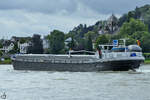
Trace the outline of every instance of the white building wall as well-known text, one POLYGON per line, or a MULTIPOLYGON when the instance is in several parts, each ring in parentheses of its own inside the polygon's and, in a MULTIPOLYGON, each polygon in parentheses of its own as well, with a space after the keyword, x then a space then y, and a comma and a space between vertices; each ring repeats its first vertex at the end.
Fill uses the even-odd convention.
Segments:
POLYGON ((24 44, 19 44, 20 53, 26 54, 27 53, 27 49, 29 45, 28 43, 22 43, 24 44))
POLYGON ((50 46, 49 45, 49 41, 47 39, 43 39, 43 47, 44 49, 48 49, 50 46))

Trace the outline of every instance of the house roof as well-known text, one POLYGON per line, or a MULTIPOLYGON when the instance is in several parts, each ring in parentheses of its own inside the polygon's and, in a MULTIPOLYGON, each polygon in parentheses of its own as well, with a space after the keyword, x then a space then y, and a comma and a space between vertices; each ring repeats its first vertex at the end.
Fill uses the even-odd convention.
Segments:
POLYGON ((12 41, 8 40, 4 40, 2 44, 4 46, 8 46, 12 43, 14 43, 12 41))
POLYGON ((118 21, 117 17, 113 14, 108 18, 107 22, 108 20, 108 24, 110 22, 118 22, 118 21))
POLYGON ((72 38, 70 37, 66 39, 65 42, 71 42, 72 40, 72 38))
POLYGON ((18 37, 14 36, 10 39, 16 41, 20 41, 21 39, 30 40, 32 38, 30 37, 18 37))

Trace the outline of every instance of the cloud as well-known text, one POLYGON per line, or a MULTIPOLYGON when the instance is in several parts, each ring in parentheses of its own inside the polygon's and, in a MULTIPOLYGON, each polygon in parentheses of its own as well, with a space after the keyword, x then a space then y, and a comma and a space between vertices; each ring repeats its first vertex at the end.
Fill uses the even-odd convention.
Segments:
POLYGON ((113 13, 122 14, 126 13, 130 10, 136 9, 134 8, 137 6, 143 6, 145 4, 149 4, 150 2, 150 0, 81 0, 81 4, 82 2, 83 4, 88 6, 90 8, 98 12, 105 14, 113 13))
POLYGON ((89 9, 93 9, 92 10, 103 14, 116 13, 122 14, 128 11, 133 9, 137 6, 141 6, 147 3, 150 3, 150 1, 148 0, 2 0, 0 4, 0 9, 3 10, 14 10, 14 9, 24 10, 32 12, 37 12, 50 14, 53 13, 57 13, 61 10, 63 9, 64 11, 69 13, 70 15, 78 9, 78 5, 81 4, 88 7, 89 9))
POLYGON ((90 25, 94 24, 95 22, 99 20, 106 19, 113 13, 117 15, 118 17, 122 14, 134 9, 136 6, 140 6, 150 2, 149 0, 2 0, 0 4, 0 38, 4 36, 6 37, 10 37, 14 35, 19 36, 30 36, 35 33, 37 33, 43 35, 50 34, 48 33, 54 29, 57 29, 62 31, 67 32, 72 29, 76 26, 80 24, 80 23, 90 25))
POLYGON ((5 36, 5 38, 8 37, 10 37, 14 35, 21 36, 30 36, 35 33, 44 35, 49 34, 49 32, 53 30, 54 29, 58 29, 62 31, 67 32, 73 28, 73 27, 78 25, 80 23, 91 25, 89 24, 93 23, 93 25, 96 20, 93 18, 86 18, 75 16, 74 15, 74 14, 70 16, 66 16, 59 14, 49 14, 51 15, 40 13, 33 13, 25 11, 19 10, 8 10, 6 11, 0 11, 0 26, 1 32, 0 30, 1 37, 5 36))
POLYGON ((38 12, 31 12, 26 10, 14 9, 0 10, 0 24, 1 32, 0 30, 1 37, 5 36, 6 37, 10 37, 14 35, 21 36, 30 36, 36 33, 44 35, 49 34, 49 32, 55 29, 61 30, 62 31, 67 32, 72 29, 76 26, 80 24, 80 23, 89 25, 93 24, 97 21, 102 19, 106 19, 109 15, 106 15, 100 14, 90 9, 86 6, 81 4, 77 4, 77 6, 76 11, 75 11, 70 14, 65 9, 61 9, 59 12, 52 13, 50 14, 38 12))
POLYGON ((71 13, 72 11, 73 13, 76 8, 76 4, 75 0, 70 1, 72 0, 4 0, 2 1, 1 1, 0 5, 0 9, 3 10, 25 10, 30 12, 34 12, 47 13, 47 14, 59 12, 59 10, 64 9, 69 12, 71 13))

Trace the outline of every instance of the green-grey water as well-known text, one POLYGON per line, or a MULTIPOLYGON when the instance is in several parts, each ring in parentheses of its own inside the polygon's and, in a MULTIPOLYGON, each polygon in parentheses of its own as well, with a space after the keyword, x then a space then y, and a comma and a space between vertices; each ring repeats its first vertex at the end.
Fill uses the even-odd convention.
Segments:
MULTIPOLYGON (((0 95, 3 95, 4 91, 6 95, 6 100, 150 100, 150 65, 144 65, 136 72, 129 71, 125 72, 111 72, 113 71, 105 72, 61 72, 39 71, 19 71, 13 70, 13 69, 12 65, 0 65, 0 95)), ((1 97, 0 100, 2 100, 1 97)))

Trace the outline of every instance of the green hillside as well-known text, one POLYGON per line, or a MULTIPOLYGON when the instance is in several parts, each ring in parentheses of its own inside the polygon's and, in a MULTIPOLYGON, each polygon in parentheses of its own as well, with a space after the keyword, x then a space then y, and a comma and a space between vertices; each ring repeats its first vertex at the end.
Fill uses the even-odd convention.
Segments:
POLYGON ((150 5, 146 5, 141 7, 136 7, 135 10, 131 11, 127 12, 129 13, 123 15, 119 20, 119 26, 122 26, 123 23, 127 21, 129 21, 130 18, 139 19, 144 22, 144 23, 148 25, 150 31, 150 5))
MULTIPOLYGON (((150 5, 146 5, 141 7, 136 7, 135 10, 131 11, 130 11, 119 18, 119 19, 113 14, 106 20, 101 20, 97 21, 94 25, 88 26, 85 24, 81 24, 75 27, 66 34, 64 34, 64 39, 60 39, 63 40, 62 42, 66 40, 66 39, 71 38, 72 42, 71 41, 68 45, 68 49, 64 48, 63 43, 62 46, 61 51, 68 51, 69 47, 70 48, 74 50, 90 50, 90 51, 94 50, 100 44, 102 44, 110 42, 115 39, 127 38, 127 45, 133 44, 137 44, 137 40, 139 40, 142 48, 143 52, 150 52, 150 5), (95 48, 93 49, 93 44, 95 48)), ((54 37, 50 35, 49 35, 49 37, 54 37)), ((56 44, 55 49, 57 46, 56 44)), ((48 38, 51 39, 53 38, 48 38)), ((59 40, 58 43, 60 42, 59 40)), ((52 31, 51 33, 53 33, 52 31)), ((61 36, 60 38, 62 38, 61 36)), ((55 31, 54 32, 55 34, 55 31)))

